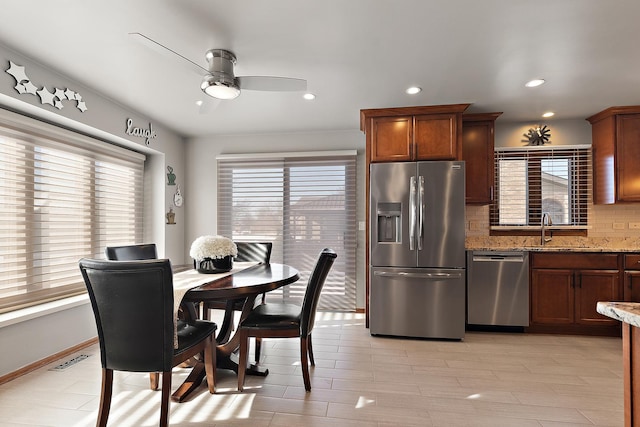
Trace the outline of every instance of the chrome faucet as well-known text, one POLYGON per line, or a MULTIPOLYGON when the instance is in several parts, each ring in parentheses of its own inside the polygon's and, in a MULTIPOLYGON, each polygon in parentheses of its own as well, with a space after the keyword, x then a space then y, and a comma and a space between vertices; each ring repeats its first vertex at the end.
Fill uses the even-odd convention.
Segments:
POLYGON ((548 238, 546 238, 545 233, 545 226, 550 226, 552 225, 552 221, 549 212, 543 212, 541 219, 541 244, 543 247, 545 243, 550 241, 552 240, 552 236, 548 238))

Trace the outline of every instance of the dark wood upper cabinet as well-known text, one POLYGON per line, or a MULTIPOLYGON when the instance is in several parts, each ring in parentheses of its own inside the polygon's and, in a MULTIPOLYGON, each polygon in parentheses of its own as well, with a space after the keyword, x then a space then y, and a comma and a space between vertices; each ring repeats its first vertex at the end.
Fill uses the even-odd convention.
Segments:
POLYGON ((640 106, 629 106, 625 107, 611 107, 587 119, 592 125, 593 186, 593 198, 594 204, 608 204, 630 202, 640 202, 640 170, 637 166, 640 161, 640 106))
POLYGON ((367 140, 367 162, 378 162, 432 160, 460 160, 462 156, 462 114, 469 104, 414 107, 407 107, 361 110, 361 129, 365 132, 367 140))
POLYGON ((378 117, 372 120, 371 127, 371 140, 375 142, 371 144, 370 151, 371 159, 390 161, 410 161, 413 155, 412 138, 413 125, 411 116, 401 116, 399 117, 378 117))
POLYGON ((415 152, 414 156, 415 160, 458 160, 462 156, 459 152, 460 145, 459 140, 462 139, 458 136, 460 126, 459 113, 450 113, 446 114, 435 114, 414 116, 414 128, 413 143, 415 152))
POLYGON ((466 204, 486 205, 493 202, 494 194, 494 134, 495 120, 503 113, 470 114, 463 114, 462 139, 462 158, 465 162, 466 178, 466 204))

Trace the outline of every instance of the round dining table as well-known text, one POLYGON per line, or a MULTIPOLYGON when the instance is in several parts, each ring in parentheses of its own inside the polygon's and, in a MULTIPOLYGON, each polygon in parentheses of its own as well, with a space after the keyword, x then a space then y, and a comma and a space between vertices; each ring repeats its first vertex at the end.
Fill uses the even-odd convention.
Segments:
MULTIPOLYGON (((240 322, 248 315, 253 308, 257 296, 295 282, 300 279, 298 270, 288 265, 275 263, 261 263, 224 276, 211 275, 211 281, 201 282, 207 277, 199 277, 201 284, 191 289, 184 294, 183 301, 198 303, 210 301, 227 301, 226 308, 223 322, 216 337, 217 350, 216 355, 216 369, 229 369, 237 372, 238 366, 236 352, 239 347, 240 341, 238 334, 230 334, 233 330, 233 312, 239 301, 243 304, 240 316, 240 322)), ((183 401, 192 390, 199 386, 205 376, 204 363, 197 362, 186 380, 172 395, 173 401, 183 401)), ((263 367, 252 364, 247 369, 247 375, 268 375, 268 370, 263 367)), ((174 267, 174 279, 193 266, 174 267)), ((207 276, 205 273, 199 276, 207 276)))

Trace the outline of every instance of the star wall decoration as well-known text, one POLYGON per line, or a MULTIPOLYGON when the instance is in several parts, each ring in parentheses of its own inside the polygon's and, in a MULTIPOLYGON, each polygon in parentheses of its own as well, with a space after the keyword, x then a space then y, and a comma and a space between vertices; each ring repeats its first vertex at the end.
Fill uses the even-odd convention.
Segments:
POLYGON ((25 67, 9 61, 9 68, 4 71, 9 74, 17 81, 14 87, 19 94, 29 94, 39 96, 41 104, 48 104, 58 109, 64 108, 63 101, 76 101, 76 108, 82 112, 87 110, 86 104, 79 93, 67 88, 53 88, 53 91, 49 91, 44 85, 40 88, 33 84, 26 73, 25 67))
POLYGON ((37 93, 41 100, 41 104, 48 104, 54 106, 55 106, 54 102, 54 98, 55 98, 54 94, 49 92, 46 87, 43 87, 43 88, 37 91, 37 93))

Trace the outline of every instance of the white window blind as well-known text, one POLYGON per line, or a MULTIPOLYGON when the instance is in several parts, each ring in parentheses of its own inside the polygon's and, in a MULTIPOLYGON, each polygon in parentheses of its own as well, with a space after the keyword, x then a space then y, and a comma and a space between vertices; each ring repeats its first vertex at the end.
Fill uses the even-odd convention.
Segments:
POLYGON ((589 146, 562 146, 556 148, 496 149, 495 154, 496 199, 491 208, 491 227, 513 227, 540 226, 542 214, 548 212, 555 228, 585 228, 587 224, 591 183, 591 151, 589 146))
POLYGON ((116 243, 141 241, 143 229, 143 178, 144 156, 102 142, 22 117, 16 125, 7 119, 9 112, 2 112, 0 123, 0 200, 2 212, 0 219, 0 312, 7 311, 84 292, 85 288, 78 267, 78 260, 83 257, 102 257, 105 246, 116 243))
POLYGON ((218 159, 218 234, 230 237, 236 241, 273 241, 272 262, 284 263, 298 268, 301 278, 298 282, 267 294, 267 298, 278 298, 300 303, 302 299, 308 278, 321 250, 326 247, 334 248, 338 256, 326 281, 318 308, 323 309, 355 311, 356 293, 355 268, 356 240, 356 157, 355 153, 348 155, 297 157, 293 154, 289 156, 262 156, 254 158, 247 156, 218 159))

